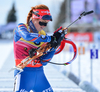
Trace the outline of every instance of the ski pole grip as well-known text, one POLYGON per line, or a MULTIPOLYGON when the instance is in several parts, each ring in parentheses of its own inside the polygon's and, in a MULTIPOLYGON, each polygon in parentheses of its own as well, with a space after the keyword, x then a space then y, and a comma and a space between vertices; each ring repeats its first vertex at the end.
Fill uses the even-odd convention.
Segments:
POLYGON ((84 16, 89 14, 93 13, 93 9, 92 11, 86 12, 85 12, 84 16))

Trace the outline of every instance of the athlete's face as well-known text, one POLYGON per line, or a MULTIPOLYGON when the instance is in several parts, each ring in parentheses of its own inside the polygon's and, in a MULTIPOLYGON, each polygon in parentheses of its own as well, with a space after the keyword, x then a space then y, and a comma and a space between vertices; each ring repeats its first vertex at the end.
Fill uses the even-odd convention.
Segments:
POLYGON ((32 21, 35 26, 37 30, 37 31, 41 31, 42 30, 46 27, 48 22, 49 22, 49 20, 37 19, 33 19, 32 21))

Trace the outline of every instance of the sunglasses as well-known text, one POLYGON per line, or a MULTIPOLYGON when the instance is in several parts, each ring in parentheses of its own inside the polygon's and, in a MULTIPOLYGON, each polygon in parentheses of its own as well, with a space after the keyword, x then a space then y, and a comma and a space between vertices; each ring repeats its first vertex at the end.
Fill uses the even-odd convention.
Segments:
POLYGON ((45 20, 51 20, 52 22, 52 16, 48 15, 44 15, 43 17, 42 15, 42 19, 45 20))
POLYGON ((47 26, 47 24, 48 23, 44 22, 39 21, 39 25, 42 26, 47 26))

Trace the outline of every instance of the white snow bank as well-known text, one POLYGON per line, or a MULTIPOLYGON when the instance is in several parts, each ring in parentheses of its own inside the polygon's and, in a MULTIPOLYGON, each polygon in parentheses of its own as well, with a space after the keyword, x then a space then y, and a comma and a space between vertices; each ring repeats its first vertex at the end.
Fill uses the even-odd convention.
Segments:
POLYGON ((13 41, 11 40, 1 40, 0 38, 0 69, 1 69, 3 65, 10 53, 13 48, 13 41))

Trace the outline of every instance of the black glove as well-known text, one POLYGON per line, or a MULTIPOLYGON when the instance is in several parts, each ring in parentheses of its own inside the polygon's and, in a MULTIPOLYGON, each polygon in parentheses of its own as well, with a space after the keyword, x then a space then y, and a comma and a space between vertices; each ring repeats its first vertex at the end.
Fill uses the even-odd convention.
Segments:
POLYGON ((29 52, 30 59, 31 58, 34 56, 35 56, 36 52, 36 49, 30 49, 29 52))
POLYGON ((58 28, 54 33, 52 37, 51 35, 51 43, 50 41, 51 47, 58 48, 56 47, 60 46, 62 40, 64 39, 65 35, 65 30, 67 30, 65 27, 63 30, 62 27, 58 28))
POLYGON ((61 42, 64 38, 65 36, 65 32, 61 30, 59 30, 52 35, 55 37, 56 37, 57 45, 58 46, 60 46, 61 42))
POLYGON ((51 45, 51 47, 56 48, 57 47, 57 43, 56 38, 57 37, 51 36, 51 41, 49 42, 51 45))

